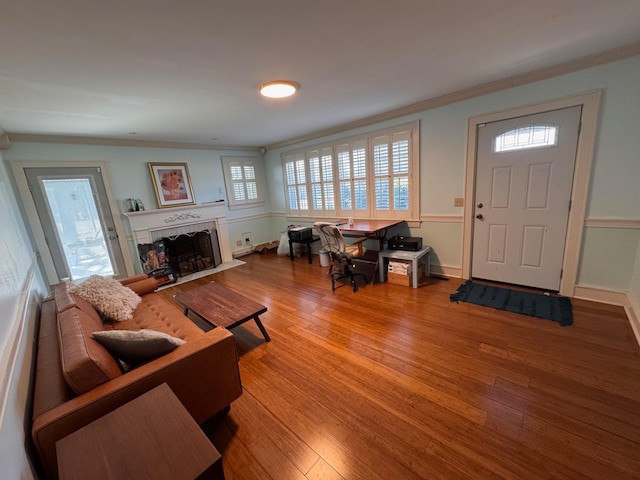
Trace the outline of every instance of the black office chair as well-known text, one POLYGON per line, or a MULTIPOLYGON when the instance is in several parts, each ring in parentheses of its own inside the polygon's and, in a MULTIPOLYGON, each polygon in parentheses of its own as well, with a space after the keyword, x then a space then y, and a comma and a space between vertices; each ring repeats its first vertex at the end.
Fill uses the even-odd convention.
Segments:
POLYGON ((360 237, 355 239, 352 243, 347 245, 341 232, 334 223, 322 222, 315 222, 314 227, 320 237, 323 249, 327 251, 331 260, 331 264, 329 272, 332 282, 332 291, 334 291, 336 281, 344 278, 349 280, 353 288, 353 292, 357 292, 358 288, 356 281, 356 277, 363 277, 366 284, 368 281, 366 275, 362 273, 352 271, 351 268, 355 268, 352 259, 362 257, 366 251, 363 244, 367 237, 360 237), (339 272, 334 272, 334 267, 340 268, 339 272))

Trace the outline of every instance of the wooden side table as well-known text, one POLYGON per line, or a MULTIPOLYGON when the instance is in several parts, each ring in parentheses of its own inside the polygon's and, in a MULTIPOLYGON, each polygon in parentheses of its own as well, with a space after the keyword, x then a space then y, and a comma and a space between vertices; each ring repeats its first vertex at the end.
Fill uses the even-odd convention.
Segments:
POLYGON ((168 386, 164 383, 60 440, 56 444, 59 478, 63 480, 106 479, 119 480, 152 478, 158 480, 224 479, 221 456, 168 386))

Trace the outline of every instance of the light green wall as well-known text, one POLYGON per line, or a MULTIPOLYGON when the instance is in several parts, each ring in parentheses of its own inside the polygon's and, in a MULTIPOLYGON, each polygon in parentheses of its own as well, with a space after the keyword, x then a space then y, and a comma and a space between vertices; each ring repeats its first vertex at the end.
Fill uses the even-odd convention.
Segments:
MULTIPOLYGON (((45 161, 50 162, 79 161, 106 161, 114 192, 122 211, 124 211, 124 199, 129 197, 141 199, 147 209, 157 208, 157 203, 148 167, 147 162, 170 162, 187 163, 196 203, 206 203, 226 198, 221 156, 261 156, 244 151, 221 151, 157 148, 27 143, 17 143, 5 152, 5 159, 11 161, 45 161)), ((243 217, 270 214, 269 202, 263 207, 227 211, 228 222, 243 217)), ((264 234, 260 222, 254 226, 251 220, 247 225, 239 225, 238 240, 242 232, 250 231, 255 234, 254 242, 271 241, 271 234, 264 234)), ((123 218, 133 258, 137 258, 137 252, 127 220, 123 218)), ((235 248, 235 237, 232 237, 232 251, 240 248, 235 248)), ((237 224, 231 224, 230 228, 235 230, 237 224)), ((139 271, 138 261, 134 263, 139 271)))
MULTIPOLYGON (((602 88, 603 94, 587 208, 587 218, 605 218, 640 219, 640 135, 635 134, 636 117, 640 107, 640 56, 629 59, 549 79, 418 113, 413 115, 270 151, 265 156, 265 175, 269 202, 262 208, 228 211, 228 219, 232 251, 242 249, 235 245, 244 232, 252 232, 254 244, 279 239, 281 233, 292 220, 284 217, 285 208, 280 154, 285 151, 414 120, 420 120, 420 203, 422 216, 462 216, 462 208, 453 206, 454 197, 464 197, 467 121, 471 117, 602 88)), ((148 209, 156 205, 146 162, 188 162, 197 203, 212 201, 225 196, 220 155, 246 155, 246 152, 183 150, 155 148, 109 147, 73 145, 17 144, 4 153, 7 160, 37 160, 58 161, 103 160, 108 162, 116 197, 121 200, 127 197, 141 198, 148 209)), ((616 231, 607 243, 611 253, 605 256, 591 254, 602 250, 604 239, 601 235, 588 229, 584 233, 583 258, 580 264, 578 283, 601 288, 628 291, 633 274, 630 259, 635 259, 634 233, 616 231), (623 266, 619 274, 611 269, 623 266)), ((460 269, 462 257, 462 223, 423 222, 421 226, 406 232, 421 237, 434 248, 434 264, 460 269)))
POLYGON ((33 357, 33 342, 38 304, 45 293, 45 285, 41 273, 36 271, 27 300, 23 295, 28 273, 34 260, 33 251, 20 211, 5 161, 0 154, 0 248, 0 310, 2 314, 0 318, 0 385, 7 387, 6 396, 4 391, 0 392, 0 401, 6 400, 6 406, 0 419, 0 464, 2 468, 1 478, 31 479, 35 478, 24 448, 25 434, 24 427, 32 414, 27 409, 27 401, 33 357), (21 335, 17 336, 22 319, 25 319, 21 335), (15 347, 15 358, 13 353, 15 347))
MULTIPOLYGON (((603 94, 587 208, 587 218, 640 219, 640 137, 637 133, 637 115, 640 110, 640 56, 629 59, 561 76, 425 111, 417 114, 268 152, 266 156, 267 175, 275 180, 271 192, 273 210, 285 211, 280 154, 284 151, 382 128, 416 119, 420 120, 420 214, 424 216, 437 216, 462 215, 462 208, 453 206, 453 198, 464 196, 467 129, 468 118, 602 88, 603 94)), ((633 238, 638 238, 637 230, 613 233, 608 244, 609 255, 593 255, 601 250, 604 240, 597 232, 585 231, 583 250, 588 257, 582 257, 578 282, 582 284, 607 289, 628 291, 632 275, 632 261, 637 253, 633 238)), ((434 263, 460 269, 462 257, 462 223, 445 223, 423 222, 420 228, 412 229, 411 233, 421 237, 434 248, 434 263)))

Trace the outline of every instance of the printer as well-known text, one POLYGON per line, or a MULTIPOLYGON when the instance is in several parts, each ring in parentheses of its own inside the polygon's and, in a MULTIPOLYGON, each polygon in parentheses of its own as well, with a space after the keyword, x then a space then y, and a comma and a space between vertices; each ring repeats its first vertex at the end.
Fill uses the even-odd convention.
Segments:
POLYGON ((288 229, 288 236, 290 240, 295 241, 302 241, 308 239, 312 237, 312 227, 296 227, 288 229))
POLYGON ((418 237, 408 237, 397 235, 388 239, 388 248, 392 250, 417 251, 422 248, 422 238, 418 237))

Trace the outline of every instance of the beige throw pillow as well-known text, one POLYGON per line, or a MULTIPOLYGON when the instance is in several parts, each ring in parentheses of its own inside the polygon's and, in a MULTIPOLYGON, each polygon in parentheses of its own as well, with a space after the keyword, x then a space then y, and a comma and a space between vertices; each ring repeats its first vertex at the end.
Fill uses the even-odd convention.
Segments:
POLYGON ((113 278, 96 275, 92 275, 81 283, 70 288, 70 292, 78 295, 88 301, 104 318, 114 321, 122 321, 131 319, 134 311, 141 301, 141 299, 136 293, 113 278))
POLYGON ((162 355, 168 353, 180 345, 184 344, 185 341, 162 332, 149 329, 143 329, 139 330, 118 330, 98 331, 93 333, 92 337, 105 347, 113 356, 131 366, 135 366, 162 355))

